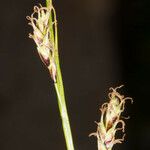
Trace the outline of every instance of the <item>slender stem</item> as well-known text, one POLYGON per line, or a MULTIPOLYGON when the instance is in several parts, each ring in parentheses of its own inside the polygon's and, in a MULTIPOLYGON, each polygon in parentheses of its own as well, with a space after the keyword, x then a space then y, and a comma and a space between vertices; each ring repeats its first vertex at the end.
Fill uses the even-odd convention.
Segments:
MULTIPOLYGON (((54 55, 56 66, 57 73, 56 78, 57 81, 54 84, 57 95, 58 104, 59 108, 60 114, 62 121, 63 130, 65 138, 67 149, 68 150, 74 150, 74 148, 72 136, 69 120, 65 99, 65 97, 63 83, 61 72, 59 60, 58 47, 58 42, 57 25, 55 9, 53 9, 53 15, 52 12, 49 20, 50 24, 51 41, 53 41, 55 49, 55 53, 54 55), (55 23, 54 24, 54 28, 53 25, 53 18, 55 23)), ((46 0, 47 4, 47 7, 52 6, 52 0, 46 0)))
POLYGON ((59 108, 62 121, 63 129, 66 142, 67 150, 74 150, 73 142, 72 137, 70 126, 68 115, 65 102, 62 98, 60 94, 60 91, 57 84, 55 84, 55 87, 57 95, 59 108))

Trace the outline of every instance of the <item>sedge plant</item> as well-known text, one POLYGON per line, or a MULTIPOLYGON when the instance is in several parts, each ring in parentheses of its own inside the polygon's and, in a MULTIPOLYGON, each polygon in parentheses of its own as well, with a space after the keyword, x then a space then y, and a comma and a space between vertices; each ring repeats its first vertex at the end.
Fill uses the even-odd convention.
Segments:
POLYGON ((42 61, 45 65, 49 71, 51 77, 53 81, 57 95, 57 99, 61 118, 62 122, 63 130, 67 148, 67 150, 74 150, 73 139, 72 141, 72 136, 69 119, 66 104, 65 98, 64 89, 61 72, 59 60, 58 47, 58 41, 57 24, 56 13, 51 0, 46 0, 46 7, 41 6, 43 5, 36 6, 34 7, 34 11, 32 15, 31 16, 27 16, 28 21, 29 19, 29 23, 33 28, 33 34, 29 34, 29 37, 33 39, 36 44, 38 53, 42 61))
MULTIPOLYGON (((55 8, 53 7, 52 0, 46 0, 46 7, 41 6, 43 5, 35 6, 34 8, 34 12, 30 15, 32 16, 26 16, 29 21, 29 25, 31 25, 33 29, 33 33, 28 36, 33 39, 36 44, 38 53, 41 60, 45 65, 46 66, 53 81, 56 92, 60 115, 62 121, 62 125, 65 139, 66 143, 67 150, 74 150, 74 146, 72 136, 70 124, 66 105, 64 89, 59 60, 58 45, 57 21, 55 8)), ((116 131, 121 130, 124 132, 124 128, 125 124, 123 120, 120 119, 121 115, 121 114, 124 110, 124 105, 126 100, 128 99, 132 100, 129 97, 125 98, 117 92, 117 89, 121 88, 122 86, 116 88, 115 89, 111 88, 112 92, 110 93, 109 94, 109 103, 104 103, 101 108, 101 118, 99 123, 97 123, 97 132, 95 133, 90 134, 90 136, 93 135, 97 136, 98 150, 112 150, 112 148, 116 143, 120 143, 123 141, 124 137, 120 139, 115 139, 115 135, 116 131), (117 128, 117 125, 121 122, 122 126, 121 128, 117 128)))

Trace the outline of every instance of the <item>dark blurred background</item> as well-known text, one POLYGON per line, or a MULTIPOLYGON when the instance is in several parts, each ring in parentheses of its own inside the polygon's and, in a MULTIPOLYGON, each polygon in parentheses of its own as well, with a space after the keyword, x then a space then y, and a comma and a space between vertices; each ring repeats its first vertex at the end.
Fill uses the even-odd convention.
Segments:
MULTIPOLYGON (((131 116, 130 120, 126 120, 126 138, 124 143, 120 145, 116 145, 114 149, 119 150, 137 150, 150 149, 150 122, 149 103, 150 65, 150 0, 128 0, 124 1, 118 0, 60 0, 54 0, 54 5, 57 11, 58 24, 59 28, 59 47, 62 70, 66 94, 67 103, 72 129, 75 147, 76 150, 97 150, 96 139, 93 137, 89 138, 88 134, 96 130, 95 119, 97 122, 100 118, 99 106, 108 100, 107 96, 109 87, 115 87, 124 83, 125 87, 120 91, 127 96, 131 96, 134 100, 134 104, 127 103, 126 108, 126 114, 131 116)), ((44 6, 45 1, 27 0, 8 0, 1 1, 0 18, 0 66, 1 70, 0 75, 0 150, 49 150, 47 149, 66 150, 65 145, 55 92, 47 70, 39 58, 36 49, 34 42, 28 38, 28 33, 33 31, 27 24, 26 16, 31 14, 34 6, 41 2, 44 6)))

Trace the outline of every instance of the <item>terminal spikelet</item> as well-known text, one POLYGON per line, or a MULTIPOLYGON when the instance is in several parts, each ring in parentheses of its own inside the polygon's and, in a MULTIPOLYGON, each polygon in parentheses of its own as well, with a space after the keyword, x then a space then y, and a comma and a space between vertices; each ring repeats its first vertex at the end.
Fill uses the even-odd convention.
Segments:
POLYGON ((46 66, 49 69, 50 73, 51 76, 55 83, 56 81, 56 70, 55 55, 54 57, 56 49, 55 48, 55 41, 52 40, 52 34, 50 31, 50 26, 56 26, 56 17, 52 24, 49 23, 49 19, 51 15, 52 14, 53 14, 55 10, 54 9, 52 5, 48 8, 49 7, 43 7, 41 4, 38 8, 38 6, 34 6, 34 11, 31 15, 26 17, 29 22, 28 24, 32 26, 33 30, 33 34, 31 34, 30 32, 29 37, 33 39, 36 44, 38 53, 42 61, 46 66))

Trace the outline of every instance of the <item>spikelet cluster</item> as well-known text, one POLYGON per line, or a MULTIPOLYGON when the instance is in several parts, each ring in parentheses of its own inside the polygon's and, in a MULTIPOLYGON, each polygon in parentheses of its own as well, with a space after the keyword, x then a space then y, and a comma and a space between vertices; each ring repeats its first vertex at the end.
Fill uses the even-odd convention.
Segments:
POLYGON ((122 143, 124 141, 125 133, 124 135, 125 127, 125 122, 120 118, 124 118, 121 115, 125 108, 125 101, 127 100, 131 100, 131 102, 133 102, 132 98, 128 97, 124 97, 124 96, 117 92, 117 89, 120 89, 122 86, 115 88, 110 88, 111 92, 108 94, 109 100, 109 102, 102 105, 100 109, 101 111, 101 117, 100 122, 97 123, 97 129, 96 133, 89 134, 91 135, 89 136, 93 135, 97 137, 98 150, 111 150, 114 145, 118 143, 122 143), (115 137, 116 133, 118 130, 122 131, 123 135, 122 138, 118 139, 115 137), (118 127, 118 124, 120 124, 120 127, 118 127))
MULTIPOLYGON (((32 26, 33 30, 33 34, 30 33, 29 36, 31 38, 35 41, 37 48, 38 53, 42 61, 48 68, 50 72, 52 78, 56 83, 56 67, 54 55, 55 55, 55 45, 54 41, 51 40, 52 33, 50 33, 50 23, 49 21, 51 14, 54 10, 54 9, 52 6, 48 8, 46 7, 42 7, 42 5, 38 6, 40 7, 36 6, 34 8, 34 12, 30 15, 32 16, 27 16, 27 18, 29 21, 29 23, 28 24, 32 26)), ((51 26, 53 26, 55 23, 56 25, 56 20, 55 20, 51 26)))

